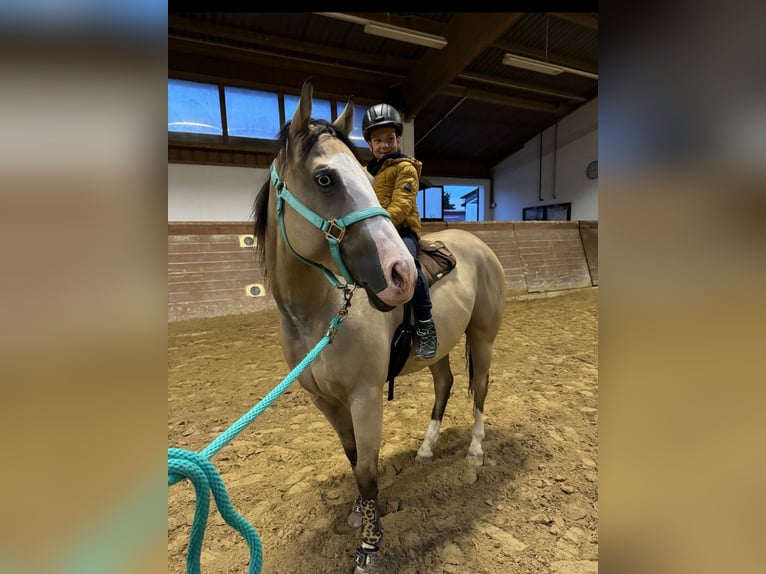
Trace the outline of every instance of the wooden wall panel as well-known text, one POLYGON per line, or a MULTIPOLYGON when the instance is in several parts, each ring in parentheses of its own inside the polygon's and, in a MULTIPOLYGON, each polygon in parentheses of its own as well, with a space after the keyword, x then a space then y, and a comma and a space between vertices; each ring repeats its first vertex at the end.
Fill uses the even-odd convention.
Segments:
POLYGON ((422 234, 434 232, 442 230, 447 228, 447 223, 440 221, 423 221, 422 224, 422 234))
POLYGON ((527 293, 527 288, 513 225, 513 222, 450 222, 449 227, 463 229, 473 233, 488 244, 493 250, 503 265, 506 281, 509 296, 527 293))
POLYGON ((252 247, 240 247, 239 234, 220 235, 212 234, 173 235, 168 234, 168 320, 172 321, 184 319, 261 311, 274 305, 267 297, 251 297, 247 295, 246 285, 263 282, 263 274, 252 247))
POLYGON ((580 234, 587 262, 591 277, 591 282, 593 286, 598 286, 598 221, 580 221, 579 226, 580 234))
POLYGON ((580 236, 578 222, 514 222, 514 228, 528 292, 543 292, 591 286, 591 280, 580 236))
MULTIPOLYGON (((253 222, 180 222, 168 224, 168 321, 174 321, 193 318, 257 312, 275 306, 267 291, 260 297, 247 296, 246 285, 264 284, 263 275, 254 247, 240 247, 240 236, 252 235, 253 222)), ((581 222, 423 222, 424 233, 451 227, 466 229, 484 240, 495 252, 503 265, 509 296, 585 287, 598 285, 597 251, 598 221, 581 222)))

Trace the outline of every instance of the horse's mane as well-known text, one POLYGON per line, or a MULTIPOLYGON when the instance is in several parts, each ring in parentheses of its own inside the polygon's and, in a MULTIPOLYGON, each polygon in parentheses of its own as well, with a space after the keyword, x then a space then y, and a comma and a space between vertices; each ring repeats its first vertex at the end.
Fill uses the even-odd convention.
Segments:
MULTIPOLYGON (((267 211, 271 179, 269 173, 255 199, 252 212, 254 223, 254 234, 256 242, 256 253, 264 274, 264 279, 267 280, 265 262, 265 244, 268 216, 267 211)), ((312 118, 309 123, 310 129, 301 135, 298 142, 294 142, 299 146, 301 156, 305 156, 318 140, 319 136, 326 133, 339 140, 345 144, 357 160, 361 162, 355 146, 347 135, 339 130, 331 123, 326 120, 312 118)), ((291 121, 287 121, 281 129, 278 138, 277 150, 271 158, 272 162, 286 146, 290 139, 289 134, 291 121)))

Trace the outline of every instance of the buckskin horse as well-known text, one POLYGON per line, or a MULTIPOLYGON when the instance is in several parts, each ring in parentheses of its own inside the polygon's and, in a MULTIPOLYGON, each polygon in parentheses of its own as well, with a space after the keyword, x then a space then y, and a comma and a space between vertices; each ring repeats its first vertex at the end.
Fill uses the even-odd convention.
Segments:
MULTIPOLYGON (((313 85, 306 80, 293 118, 283 126, 268 178, 254 200, 254 215, 257 252, 265 272, 265 281, 281 314, 281 344, 286 363, 293 369, 326 333, 339 308, 344 308, 341 328, 336 329, 331 343, 298 375, 298 380, 337 433, 356 479, 359 497, 352 503, 348 521, 361 529, 361 542, 356 552, 355 574, 384 572, 383 530, 378 507, 378 463, 383 427, 383 388, 386 383, 392 337, 403 319, 404 304, 411 298, 416 280, 416 268, 412 258, 374 192, 370 175, 363 167, 348 136, 353 127, 353 97, 334 122, 311 118, 313 85), (362 287, 367 296, 350 302, 357 285, 362 287)), ((502 265, 492 250, 475 235, 465 230, 448 229, 424 235, 423 239, 443 242, 456 258, 455 268, 432 285, 431 296, 439 343, 438 355, 427 361, 415 359, 413 350, 399 374, 406 374, 428 367, 433 375, 435 395, 430 422, 416 457, 421 461, 431 460, 453 382, 449 353, 465 337, 465 354, 473 403, 473 425, 466 457, 475 464, 482 464, 483 416, 493 345, 502 321, 505 301, 505 279, 502 265)))

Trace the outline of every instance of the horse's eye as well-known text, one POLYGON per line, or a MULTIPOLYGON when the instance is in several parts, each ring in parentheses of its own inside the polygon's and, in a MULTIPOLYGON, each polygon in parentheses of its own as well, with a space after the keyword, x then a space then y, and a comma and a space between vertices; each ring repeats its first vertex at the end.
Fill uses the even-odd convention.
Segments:
POLYGON ((332 179, 329 174, 323 173, 316 176, 316 180, 317 184, 321 187, 327 187, 331 185, 332 179))

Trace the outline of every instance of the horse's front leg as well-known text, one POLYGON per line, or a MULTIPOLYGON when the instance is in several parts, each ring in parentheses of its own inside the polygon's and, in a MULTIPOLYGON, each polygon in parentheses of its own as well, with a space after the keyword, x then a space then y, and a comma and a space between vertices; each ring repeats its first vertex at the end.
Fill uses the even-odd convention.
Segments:
MULTIPOLYGON (((353 423, 350 410, 342 403, 334 399, 312 395, 315 404, 336 431, 351 467, 355 471, 357 460, 357 449, 353 423)), ((360 494, 356 500, 348 517, 348 524, 354 528, 362 527, 362 499, 360 494)))
POLYGON ((345 453, 352 467, 355 467, 357 459, 357 449, 353 423, 349 409, 342 403, 335 399, 311 394, 314 403, 330 423, 336 432, 340 440, 345 453))
POLYGON ((351 416, 354 423, 354 432, 356 439, 357 462, 354 471, 359 491, 359 497, 356 503, 361 513, 361 543, 356 552, 356 561, 355 574, 377 574, 382 572, 382 562, 380 548, 383 532, 378 505, 378 464, 382 430, 382 395, 380 388, 374 387, 363 391, 351 398, 350 405, 351 416))

